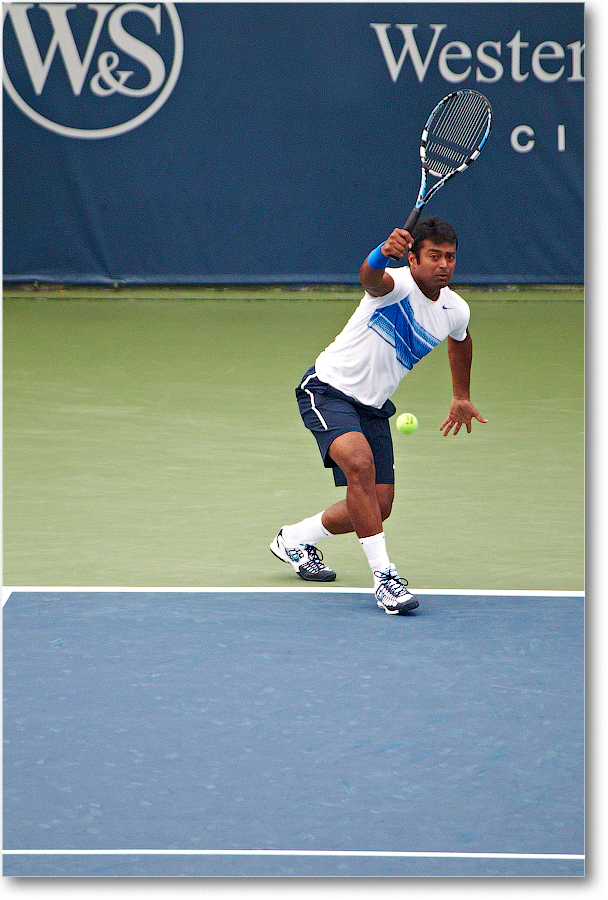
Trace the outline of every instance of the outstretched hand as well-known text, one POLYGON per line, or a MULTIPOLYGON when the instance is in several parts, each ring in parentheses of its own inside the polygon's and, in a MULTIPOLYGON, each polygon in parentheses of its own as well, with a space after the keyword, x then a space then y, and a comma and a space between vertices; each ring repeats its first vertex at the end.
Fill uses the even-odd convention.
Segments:
POLYGON ((446 437, 452 429, 455 436, 464 424, 468 433, 471 433, 471 425, 473 417, 483 424, 489 421, 482 417, 478 411, 469 400, 461 399, 454 397, 451 402, 449 414, 440 427, 440 429, 446 437))

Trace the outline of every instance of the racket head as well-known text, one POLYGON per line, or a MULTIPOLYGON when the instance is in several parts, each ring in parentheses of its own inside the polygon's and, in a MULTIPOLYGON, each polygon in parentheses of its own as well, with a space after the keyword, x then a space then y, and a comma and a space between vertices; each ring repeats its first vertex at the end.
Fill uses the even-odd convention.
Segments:
POLYGON ((420 217, 423 208, 434 193, 452 177, 466 168, 476 159, 487 140, 492 126, 492 107, 485 95, 470 89, 463 89, 448 94, 434 107, 425 124, 420 142, 421 180, 417 199, 404 227, 410 233, 420 217), (428 176, 433 176, 438 180, 431 186, 428 176))
POLYGON ((440 179, 440 184, 434 185, 435 190, 448 179, 468 166, 477 158, 489 135, 492 124, 492 108, 486 97, 477 91, 467 89, 453 92, 444 97, 435 107, 428 118, 422 133, 420 148, 420 159, 424 172, 440 179))

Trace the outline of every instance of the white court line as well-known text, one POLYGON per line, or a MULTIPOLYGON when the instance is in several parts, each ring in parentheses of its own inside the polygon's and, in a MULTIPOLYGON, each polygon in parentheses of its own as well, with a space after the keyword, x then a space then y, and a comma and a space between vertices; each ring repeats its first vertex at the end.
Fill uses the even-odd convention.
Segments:
POLYGON ((61 850, 57 849, 43 850, 14 850, 3 848, 3 854, 28 855, 180 855, 233 856, 283 856, 318 857, 322 856, 339 857, 379 857, 402 858, 443 858, 488 859, 585 860, 584 854, 510 853, 454 852, 430 851, 384 851, 276 850, 239 850, 175 849, 166 850, 136 849, 61 850))
MULTIPOLYGON (((26 593, 48 592, 69 593, 224 593, 327 593, 372 594, 373 588, 320 587, 295 585, 291 587, 199 587, 194 588, 174 587, 108 587, 42 586, 37 587, 27 586, 6 586, 2 588, 2 605, 4 606, 12 592, 26 593)), ((464 589, 431 589, 417 588, 416 596, 460 596, 551 597, 585 597, 585 591, 500 590, 464 589)))

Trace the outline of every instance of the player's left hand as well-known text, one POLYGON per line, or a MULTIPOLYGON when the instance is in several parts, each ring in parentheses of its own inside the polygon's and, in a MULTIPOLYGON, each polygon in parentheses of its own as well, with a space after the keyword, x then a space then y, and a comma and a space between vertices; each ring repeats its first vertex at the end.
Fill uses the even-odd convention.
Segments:
POLYGON ((451 402, 449 414, 440 427, 440 429, 446 437, 453 428, 453 435, 457 435, 464 424, 468 433, 471 433, 471 425, 473 417, 483 424, 489 421, 482 417, 478 411, 470 401, 454 397, 451 402))

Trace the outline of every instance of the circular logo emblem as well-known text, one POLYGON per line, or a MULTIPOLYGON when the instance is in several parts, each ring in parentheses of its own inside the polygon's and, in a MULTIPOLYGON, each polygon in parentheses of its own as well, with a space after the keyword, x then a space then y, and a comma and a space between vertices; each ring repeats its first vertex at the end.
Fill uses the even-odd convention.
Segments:
POLYGON ((64 136, 85 139, 96 139, 116 136, 137 128, 159 111, 172 92, 179 76, 183 58, 183 36, 180 19, 174 4, 94 4, 49 3, 45 4, 3 4, 4 48, 3 81, 7 93, 22 112, 40 126, 64 136))

